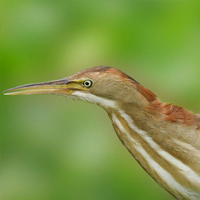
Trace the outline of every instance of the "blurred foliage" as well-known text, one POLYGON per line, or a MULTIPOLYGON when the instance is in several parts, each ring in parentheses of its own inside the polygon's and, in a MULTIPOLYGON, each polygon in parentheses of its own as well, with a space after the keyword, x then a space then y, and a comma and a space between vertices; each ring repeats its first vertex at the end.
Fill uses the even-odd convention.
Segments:
MULTIPOLYGON (((86 68, 101 65, 106 65, 118 68, 127 73, 156 93, 164 101, 169 101, 199 113, 200 87, 199 79, 200 71, 200 1, 168 0, 131 1, 125 0, 112 1, 42 0, 7 0, 2 2, 0 10, 1 20, 1 41, 0 90, 2 91, 11 87, 27 83, 44 81, 66 77, 86 68)), ((119 141, 105 112, 96 106, 81 102, 75 102, 62 97, 45 95, 31 96, 4 96, 0 95, 1 165, 1 200, 40 200, 71 199, 76 200, 91 199, 100 200, 159 199, 168 200, 173 198, 152 180, 137 163, 119 141)))

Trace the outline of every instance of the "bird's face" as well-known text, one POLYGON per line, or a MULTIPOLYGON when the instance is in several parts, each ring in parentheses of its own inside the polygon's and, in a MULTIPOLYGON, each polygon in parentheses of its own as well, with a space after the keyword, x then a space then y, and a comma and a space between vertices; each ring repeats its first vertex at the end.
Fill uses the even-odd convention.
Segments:
POLYGON ((60 95, 75 99, 79 99, 83 100, 100 105, 100 106, 105 108, 109 107, 113 107, 117 101, 130 101, 129 96, 130 90, 136 90, 136 86, 138 83, 133 79, 117 69, 103 66, 99 66, 101 67, 96 67, 85 70, 74 75, 63 79, 47 82, 45 82, 20 86, 5 91, 5 95, 20 95, 43 94, 53 94, 60 95))

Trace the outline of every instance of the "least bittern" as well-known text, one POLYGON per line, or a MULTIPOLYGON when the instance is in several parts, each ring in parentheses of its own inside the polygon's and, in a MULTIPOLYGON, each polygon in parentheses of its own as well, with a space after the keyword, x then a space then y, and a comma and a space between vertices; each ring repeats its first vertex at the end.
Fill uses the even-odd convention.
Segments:
POLYGON ((155 94, 141 85, 129 76, 117 69, 103 66, 99 66, 85 70, 67 78, 54 81, 30 84, 13 88, 5 91, 5 95, 53 94, 61 95, 75 99, 79 99, 96 104, 106 110, 112 122, 114 128, 120 140, 132 155, 151 177, 171 194, 178 199, 187 199, 195 200, 200 199, 200 117, 181 107, 167 103, 162 103, 155 94))

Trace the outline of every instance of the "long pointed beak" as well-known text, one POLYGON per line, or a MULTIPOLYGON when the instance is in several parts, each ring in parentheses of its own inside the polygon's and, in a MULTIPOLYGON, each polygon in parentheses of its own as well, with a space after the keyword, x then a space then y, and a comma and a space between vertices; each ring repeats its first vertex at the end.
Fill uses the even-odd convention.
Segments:
POLYGON ((39 83, 31 84, 24 85, 9 89, 5 91, 4 90, 4 95, 22 95, 41 94, 54 94, 65 95, 69 95, 76 90, 77 84, 67 78, 62 79, 48 82, 43 82, 39 83))

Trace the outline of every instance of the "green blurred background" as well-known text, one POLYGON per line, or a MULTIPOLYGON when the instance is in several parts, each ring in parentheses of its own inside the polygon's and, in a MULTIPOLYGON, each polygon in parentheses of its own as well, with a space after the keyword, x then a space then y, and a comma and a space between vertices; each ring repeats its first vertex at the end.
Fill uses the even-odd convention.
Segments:
MULTIPOLYGON (((1 40, 0 91, 23 84, 59 79, 73 74, 86 68, 101 65, 112 66, 118 68, 132 76, 139 82, 153 91, 164 101, 171 102, 185 107, 195 112, 200 112, 200 83, 199 79, 200 73, 200 1, 130 1, 122 0, 112 1, 40 0, 6 0, 1 3, 0 13, 1 17, 1 40)), ((0 96, 1 169, 1 200, 63 200, 67 199, 78 200, 132 200, 155 199, 169 200, 173 198, 150 178, 147 174, 137 163, 119 141, 112 127, 106 112, 94 105, 82 102, 75 102, 63 97, 47 95, 25 96, 0 96)))

